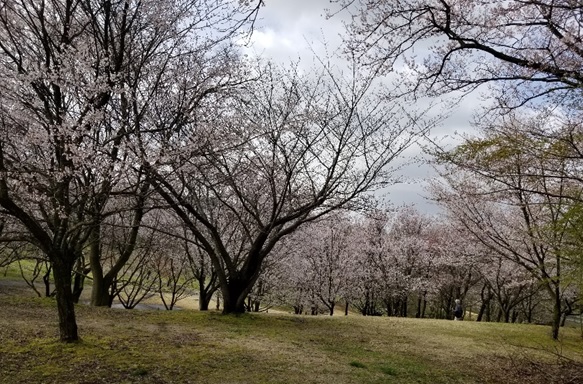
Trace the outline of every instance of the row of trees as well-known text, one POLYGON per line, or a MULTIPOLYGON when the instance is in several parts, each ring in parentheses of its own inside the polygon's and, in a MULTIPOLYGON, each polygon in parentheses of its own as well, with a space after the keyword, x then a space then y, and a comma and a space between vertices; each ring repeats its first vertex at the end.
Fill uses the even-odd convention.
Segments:
MULTIPOLYGON (((539 278, 528 269, 481 243, 456 220, 451 221, 425 216, 409 206, 395 212, 380 212, 363 216, 337 213, 304 226, 277 246, 267 263, 263 264, 261 273, 245 304, 247 311, 263 311, 275 306, 292 308, 295 313, 334 314, 339 303, 345 313, 356 311, 364 315, 376 315, 451 318, 454 299, 461 298, 469 315, 478 321, 533 322, 551 322, 555 297, 548 297, 548 282, 539 278)), ((190 241, 177 235, 179 222, 175 217, 173 226, 168 220, 158 231, 140 231, 140 248, 120 272, 111 288, 111 301, 115 297, 125 308, 133 308, 143 299, 156 294, 167 309, 172 309, 179 300, 194 295, 197 286, 200 310, 207 310, 213 294, 218 302, 219 284, 207 254, 201 251, 190 241), (174 227, 170 234, 164 232, 174 227)), ((560 325, 579 302, 579 285, 567 280, 561 282, 560 325)), ((509 238, 519 235, 528 240, 527 232, 519 233, 519 226, 515 223, 515 227, 502 232, 509 238)), ((551 271, 554 265, 549 261, 543 266, 551 271)), ((501 216, 490 215, 492 221, 505 219, 501 216)))
MULTIPOLYGON (((310 225, 290 238, 288 248, 279 262, 272 265, 262 278, 263 286, 259 296, 266 303, 284 303, 294 308, 295 313, 323 311, 333 315, 336 304, 341 302, 365 315, 377 315, 451 318, 455 299, 460 298, 469 314, 474 313, 478 321, 489 321, 554 323, 555 319, 551 314, 559 312, 558 328, 572 312, 576 303, 580 303, 580 286, 564 276, 577 270, 567 267, 559 274, 553 257, 538 260, 537 273, 523 260, 512 258, 480 239, 488 233, 482 230, 471 231, 464 225, 463 216, 458 212, 450 219, 438 219, 422 215, 411 208, 406 208, 393 215, 379 214, 359 219, 349 216, 331 218, 310 225)), ((498 236, 517 242, 516 252, 529 252, 528 244, 533 241, 526 225, 514 220, 511 227, 498 228, 498 236)), ((503 225, 510 214, 485 213, 493 226, 503 225)), ((452 194, 450 199, 458 201, 460 197, 452 194)), ((463 200, 472 198, 466 195, 463 200)))
MULTIPOLYGON (((256 282, 266 258, 279 241, 304 224, 340 208, 366 205, 366 193, 391 182, 391 163, 427 127, 419 112, 372 89, 377 71, 349 69, 349 73, 324 62, 309 75, 301 75, 296 67, 280 68, 240 56, 235 42, 251 30, 262 2, 179 0, 106 0, 18 0, 0 4, 0 206, 2 210, 2 242, 13 248, 32 244, 49 262, 54 280, 62 341, 78 340, 74 304, 86 275, 92 278, 91 305, 108 306, 121 285, 120 274, 133 262, 139 272, 145 255, 159 251, 151 242, 154 230, 180 235, 193 259, 204 253, 221 290, 225 313, 244 311, 245 300, 256 282), (180 223, 166 228, 170 215, 180 223)), ((208 270, 201 266, 201 281, 206 287, 208 270)))

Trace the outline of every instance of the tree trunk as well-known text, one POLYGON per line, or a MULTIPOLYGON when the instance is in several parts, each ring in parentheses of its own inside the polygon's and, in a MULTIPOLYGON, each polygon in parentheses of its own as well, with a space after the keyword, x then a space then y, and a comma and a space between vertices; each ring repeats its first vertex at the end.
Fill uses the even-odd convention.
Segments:
POLYGON ((487 303, 483 302, 482 302, 480 307, 476 321, 477 322, 481 322, 486 310, 487 303))
POLYGON ((387 316, 391 316, 393 315, 393 311, 392 300, 387 300, 385 303, 386 306, 387 316))
POLYGON ((483 318, 483 317, 487 312, 488 311, 489 313, 489 305, 491 298, 489 285, 484 285, 482 288, 480 295, 481 297, 481 303, 476 322, 481 322, 483 318))
POLYGON ((52 291, 51 293, 50 282, 50 275, 52 271, 52 263, 47 263, 48 267, 46 272, 43 276, 43 281, 45 289, 45 297, 51 297, 52 291))
POLYGON ((79 303, 79 300, 83 290, 84 286, 84 276, 78 273, 76 273, 74 279, 74 283, 73 290, 72 295, 73 293, 73 300, 75 304, 79 303))
POLYGON ((110 294, 109 289, 112 283, 112 282, 102 276, 97 279, 94 274, 92 290, 91 293, 91 306, 111 306, 110 294))
POLYGON ((513 310, 511 318, 511 322, 515 324, 518 319, 519 314, 518 311, 514 310, 513 310))
POLYGON ((223 314, 238 313, 245 313, 245 301, 248 294, 251 290, 254 282, 246 281, 239 279, 232 279, 226 286, 222 286, 223 306, 223 314))
POLYGON ((497 315, 496 322, 501 322, 503 316, 503 312, 501 308, 499 308, 498 311, 497 315))
POLYGON ((349 310, 349 303, 347 300, 345 303, 345 308, 344 315, 347 316, 348 316, 349 310))
POLYGON ((101 264, 101 254, 100 223, 97 222, 91 232, 90 237, 89 258, 93 280, 91 296, 91 306, 110 306, 110 298, 109 289, 114 279, 107 279, 103 271, 101 264))
POLYGON ((371 306, 370 301, 370 292, 368 288, 367 288, 365 292, 365 303, 362 309, 361 313, 365 316, 369 315, 371 311, 370 306, 371 306))
POLYGON ((71 286, 72 263, 70 263, 58 256, 53 258, 53 276, 55 285, 59 322, 60 340, 64 342, 74 342, 79 340, 76 321, 73 296, 71 286))
POLYGON ((564 327, 566 322, 567 316, 571 315, 573 312, 572 303, 571 303, 567 300, 565 300, 565 303, 566 309, 562 311, 561 319, 560 324, 561 327, 564 327))
POLYGON ((404 297, 401 302, 401 314, 399 314, 403 317, 407 317, 408 315, 408 298, 406 297, 404 297))
MULTIPOLYGON (((199 310, 202 311, 207 311, 214 292, 212 290, 210 291, 206 289, 201 285, 199 285, 199 310)), ((217 304, 219 301, 218 296, 217 298, 217 304)))
POLYGON ((559 331, 561 318, 561 302, 559 288, 555 286, 554 291, 555 295, 554 300, 553 316, 552 329, 552 339, 557 340, 559 335, 559 331))
POLYGON ((416 309, 415 318, 421 318, 421 311, 422 301, 422 297, 420 294, 417 299, 417 304, 416 309))

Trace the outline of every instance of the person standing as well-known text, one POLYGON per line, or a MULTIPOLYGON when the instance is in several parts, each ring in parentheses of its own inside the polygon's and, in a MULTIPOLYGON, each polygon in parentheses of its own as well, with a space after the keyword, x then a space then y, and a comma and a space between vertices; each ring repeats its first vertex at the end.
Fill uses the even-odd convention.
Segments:
POLYGON ((454 320, 459 321, 461 321, 463 317, 463 311, 460 300, 459 299, 455 299, 454 318, 454 320))

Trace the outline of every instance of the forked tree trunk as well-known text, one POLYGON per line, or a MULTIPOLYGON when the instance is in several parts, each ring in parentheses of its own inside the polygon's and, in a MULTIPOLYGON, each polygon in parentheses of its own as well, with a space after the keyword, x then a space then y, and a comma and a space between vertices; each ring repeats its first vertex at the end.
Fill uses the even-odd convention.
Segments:
POLYGON ((490 301, 491 299, 491 295, 489 286, 485 285, 482 288, 480 296, 481 296, 481 303, 476 322, 481 322, 487 310, 489 310, 490 301))
POLYGON ((74 299, 71 287, 72 280, 71 276, 73 263, 70 263, 62 257, 53 257, 53 274, 56 292, 56 296, 59 321, 60 340, 64 342, 74 342, 79 340, 74 305, 74 299))
POLYGON ((212 297, 212 293, 209 294, 204 288, 200 288, 199 291, 199 310, 202 311, 207 311, 209 308, 209 304, 212 297))
POLYGON ((329 301, 328 304, 329 311, 329 315, 332 316, 334 315, 335 303, 334 301, 329 301))

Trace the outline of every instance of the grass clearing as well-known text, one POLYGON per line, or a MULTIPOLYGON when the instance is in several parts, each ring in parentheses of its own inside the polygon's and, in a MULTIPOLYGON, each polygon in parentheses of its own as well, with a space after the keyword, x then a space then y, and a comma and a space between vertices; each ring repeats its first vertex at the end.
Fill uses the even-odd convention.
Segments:
POLYGON ((252 314, 225 316, 217 312, 181 311, 147 311, 121 310, 77 306, 78 320, 82 342, 69 345, 58 342, 56 305, 52 299, 0 295, 0 383, 315 383, 562 383, 577 377, 583 364, 583 343, 577 329, 564 328, 560 342, 552 342, 548 327, 529 325, 445 321, 441 320, 351 316, 346 317, 302 316, 283 314, 252 314))

